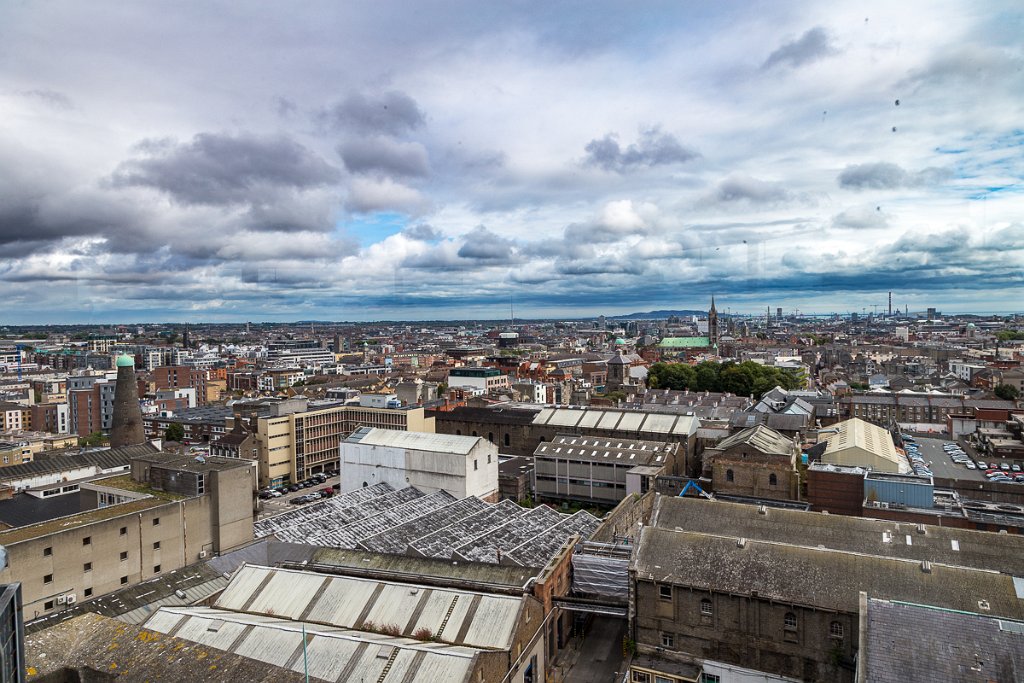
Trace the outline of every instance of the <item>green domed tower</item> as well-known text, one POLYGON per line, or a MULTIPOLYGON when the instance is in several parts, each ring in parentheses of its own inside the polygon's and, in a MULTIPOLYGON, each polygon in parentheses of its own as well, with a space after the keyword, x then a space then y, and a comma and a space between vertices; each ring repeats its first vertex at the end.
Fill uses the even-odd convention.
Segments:
POLYGON ((117 372, 110 439, 111 447, 141 444, 146 441, 134 367, 134 357, 127 355, 119 355, 115 362, 117 372))

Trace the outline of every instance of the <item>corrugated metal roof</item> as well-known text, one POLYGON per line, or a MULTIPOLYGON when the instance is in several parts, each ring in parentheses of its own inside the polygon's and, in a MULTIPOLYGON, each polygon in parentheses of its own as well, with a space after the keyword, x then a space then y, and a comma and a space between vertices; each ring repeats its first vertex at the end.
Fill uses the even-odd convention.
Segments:
POLYGON ((163 609, 146 624, 149 629, 300 672, 307 666, 311 678, 336 681, 380 681, 384 683, 399 683, 409 680, 467 681, 473 671, 479 651, 472 648, 385 635, 329 626, 308 621, 294 621, 268 616, 239 613, 214 608, 190 607, 163 609), (307 637, 305 657, 302 652, 302 635, 304 629, 307 637))
POLYGON ((304 571, 247 566, 240 569, 214 605, 220 609, 306 620, 336 627, 362 629, 371 623, 379 626, 396 625, 406 637, 424 627, 445 642, 481 648, 510 649, 524 598, 323 574, 304 571))
POLYGON ((393 430, 363 427, 356 430, 346 439, 345 443, 398 448, 413 450, 463 454, 467 454, 480 442, 481 437, 393 430))

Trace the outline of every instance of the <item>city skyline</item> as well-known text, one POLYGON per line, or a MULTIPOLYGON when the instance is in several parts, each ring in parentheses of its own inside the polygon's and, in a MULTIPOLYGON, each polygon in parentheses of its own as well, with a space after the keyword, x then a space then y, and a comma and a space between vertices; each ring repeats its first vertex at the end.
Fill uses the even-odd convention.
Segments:
POLYGON ((1024 227, 1021 222, 1024 62, 1018 38, 1024 14, 1011 2, 843 6, 730 3, 709 7, 656 3, 637 10, 612 3, 584 7, 366 4, 309 4, 303 13, 274 5, 59 3, 0 6, 0 107, 6 114, 0 139, 0 293, 7 305, 1 324, 157 321, 504 319, 514 298, 517 318, 568 318, 705 306, 713 293, 733 311, 871 312, 893 290, 893 309, 1019 312, 1024 296, 1024 227))

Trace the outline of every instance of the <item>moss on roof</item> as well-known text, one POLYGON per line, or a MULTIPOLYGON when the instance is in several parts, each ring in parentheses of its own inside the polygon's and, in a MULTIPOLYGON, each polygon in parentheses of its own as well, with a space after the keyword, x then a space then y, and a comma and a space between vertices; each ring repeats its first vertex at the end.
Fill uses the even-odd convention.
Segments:
POLYGON ((0 532, 0 545, 8 545, 83 526, 108 519, 139 512, 166 504, 169 501, 151 497, 120 504, 91 510, 74 515, 54 519, 36 524, 0 532))
POLYGON ((125 474, 107 478, 94 480, 90 483, 111 488, 121 489, 130 492, 150 495, 165 501, 174 501, 186 498, 187 496, 155 489, 151 487, 147 484, 135 481, 130 475, 125 474))

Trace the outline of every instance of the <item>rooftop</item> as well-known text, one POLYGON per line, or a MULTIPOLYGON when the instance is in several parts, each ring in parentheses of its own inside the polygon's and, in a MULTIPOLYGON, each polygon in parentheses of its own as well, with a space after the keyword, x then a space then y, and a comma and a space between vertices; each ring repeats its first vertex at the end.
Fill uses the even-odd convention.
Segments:
POLYGON ((89 524, 143 511, 166 504, 167 501, 153 497, 148 497, 141 499, 53 519, 40 523, 0 532, 0 545, 9 545, 46 535, 84 526, 89 524))
POLYGON ((667 530, 682 529, 688 531, 753 539, 773 543, 815 548, 822 547, 849 552, 997 571, 1024 577, 1024 536, 927 525, 767 507, 762 511, 759 506, 695 498, 660 496, 656 500, 651 525, 667 530))
POLYGON ((393 430, 367 427, 361 427, 353 432, 344 443, 407 449, 412 450, 461 454, 469 454, 476 445, 482 441, 481 437, 393 430))
POLYGON ((772 429, 759 424, 743 430, 724 439, 714 446, 715 450, 723 451, 741 444, 751 445, 759 451, 767 455, 776 455, 788 457, 793 456, 797 449, 793 441, 772 429))
POLYGON ((931 683, 935 681, 1017 681, 1024 670, 1024 623, 920 605, 871 598, 867 604, 866 650, 860 654, 868 680, 874 683, 931 683), (893 634, 913 634, 912 638, 894 639, 893 634))
POLYGON ((569 428, 625 431, 636 433, 663 434, 667 436, 685 437, 695 433, 700 421, 693 416, 633 411, 607 410, 588 408, 544 408, 537 413, 532 422, 535 425, 542 425, 569 428))
POLYGON ((634 562, 638 577, 643 580, 669 583, 693 589, 754 596, 760 599, 857 614, 860 590, 882 598, 935 604, 941 607, 1016 619, 1024 618, 1024 604, 1011 575, 939 564, 927 566, 920 562, 858 553, 686 531, 671 531, 654 527, 643 527, 634 562))
POLYGON ((541 442, 535 450, 534 457, 552 458, 634 466, 641 465, 664 465, 669 455, 678 450, 678 444, 670 444, 663 442, 632 440, 608 437, 558 435, 550 442, 541 442))
MULTIPOLYGON (((87 668, 105 675, 115 671, 128 680, 153 680, 204 681, 214 683, 234 683, 241 680, 257 683, 299 683, 305 679, 301 674, 246 657, 229 653, 179 638, 170 637, 96 614, 84 614, 46 630, 26 637, 25 649, 26 663, 40 678, 67 669, 87 668)), ((106 680, 105 678, 82 676, 82 680, 106 680)), ((60 677, 53 680, 79 680, 71 677, 60 677)))

